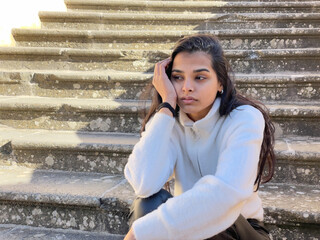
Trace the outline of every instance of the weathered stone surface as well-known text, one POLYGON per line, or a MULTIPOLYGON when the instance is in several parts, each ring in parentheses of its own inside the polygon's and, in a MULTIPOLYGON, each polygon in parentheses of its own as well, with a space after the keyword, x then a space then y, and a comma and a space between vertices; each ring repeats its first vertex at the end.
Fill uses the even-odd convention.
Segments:
POLYGON ((7 161, 16 163, 20 165, 29 166, 36 166, 42 169, 54 169, 70 171, 93 172, 100 172, 112 174, 123 174, 124 167, 127 161, 128 157, 130 153, 126 152, 112 152, 112 150, 108 151, 94 151, 84 150, 72 151, 69 149, 64 150, 30 149, 22 149, 13 151, 10 156, 11 157, 7 156, 7 161), (66 153, 69 155, 66 158, 66 153))
MULTIPOLYGON (((1 210, 0 219, 0 224, 22 224, 24 225, 68 229, 76 229, 88 231, 104 232, 120 234, 124 234, 127 230, 126 217, 128 213, 128 203, 122 202, 123 208, 114 205, 106 207, 107 202, 111 204, 109 198, 104 200, 104 206, 102 207, 101 199, 107 192, 112 190, 123 184, 123 177, 119 176, 110 176, 105 174, 91 173, 77 173, 37 170, 18 167, 1 167, 0 206, 1 210)), ((117 199, 115 194, 112 199, 117 199)))
POLYGON ((71 130, 101 132, 125 132, 138 133, 140 130, 142 119, 138 118, 138 114, 124 113, 114 113, 108 112, 104 114, 91 112, 91 111, 79 113, 70 112, 74 109, 70 109, 69 112, 63 112, 55 114, 54 111, 32 112, 14 110, 10 111, 1 110, 0 122, 5 125, 18 128, 40 129, 61 130, 71 130))
POLYGON ((111 175, 95 173, 85 173, 62 171, 49 171, 37 169, 18 166, 1 166, 0 170, 1 172, 1 194, 1 200, 12 201, 45 203, 58 204, 64 204, 78 206, 99 207, 101 203, 99 199, 107 189, 111 189, 122 181, 122 177, 118 175, 111 176, 111 175), (23 191, 30 193, 26 196, 23 191))
POLYGON ((139 72, 153 69, 155 63, 167 57, 168 57, 169 51, 152 51, 130 50, 126 51, 114 50, 82 49, 60 48, 46 48, 10 47, 2 47, 0 50, 0 68, 8 70, 13 70, 19 69, 26 70, 34 69, 41 70, 45 70, 49 69, 54 70, 74 70, 87 71, 98 70, 102 71, 109 70, 118 70, 122 71, 126 69, 129 71, 139 71, 139 72))
POLYGON ((131 152, 134 144, 138 141, 137 135, 127 134, 94 133, 53 131, 35 130, 18 130, 2 129, 0 136, 2 144, 0 146, 0 156, 1 164, 26 166, 39 169, 50 169, 70 171, 93 172, 98 172, 112 174, 122 174, 128 156, 131 152))
MULTIPOLYGON (((132 190, 126 181, 121 177, 109 177, 103 174, 92 174, 57 172, 49 172, 49 171, 13 168, 11 172, 2 168, 5 173, 4 179, 7 179, 8 175, 16 176, 20 176, 20 181, 11 182, 3 182, 0 186, 2 193, 0 197, 1 205, 1 212, 0 219, 1 223, 23 224, 33 226, 79 229, 88 231, 118 233, 124 234, 127 230, 125 217, 128 213, 128 209, 134 198, 132 190), (93 197, 93 199, 101 199, 93 204, 83 200, 79 201, 78 204, 74 204, 68 199, 77 197, 81 199, 93 197), (21 173, 27 176, 27 172, 32 172, 32 180, 22 184, 23 180, 21 173), (112 186, 105 181, 113 181, 112 186), (102 183, 110 185, 103 188, 102 183), (93 188, 98 192, 94 193, 93 188), (97 189, 100 185, 101 190, 97 189), (14 190, 15 194, 11 194, 14 190)), ((311 187, 305 186, 291 186, 278 184, 268 185, 261 185, 260 196, 262 197, 266 212, 266 217, 265 221, 270 224, 283 227, 296 225, 300 225, 303 233, 307 232, 319 223, 320 219, 319 198, 320 189, 316 186, 311 187)))
MULTIPOLYGON (((3 144, 1 145, 0 158, 2 165, 13 165, 26 166, 41 169, 51 169, 86 172, 98 172, 110 174, 122 174, 128 156, 131 152, 134 145, 138 140, 139 136, 130 134, 90 133, 80 133, 68 131, 60 131, 30 130, 26 131, 22 130, 6 130, 2 129, 1 138, 7 137, 7 140, 3 140, 3 144)), ((305 137, 294 139, 285 139, 277 140, 275 145, 276 159, 275 175, 272 182, 283 182, 295 184, 303 184, 318 185, 320 180, 319 164, 320 152, 320 140, 305 137)))
POLYGON ((278 157, 276 162, 276 170, 272 182, 288 182, 296 184, 310 184, 315 185, 320 183, 320 178, 319 180, 320 172, 320 165, 318 160, 314 161, 302 161, 298 158, 295 160, 281 159, 283 158, 278 157))
POLYGON ((276 155, 276 159, 275 174, 271 182, 299 184, 319 185, 320 181, 320 160, 319 162, 320 154, 320 145, 319 140, 310 138, 304 138, 300 139, 284 139, 280 141, 276 141, 275 149, 276 155))
POLYGON ((209 33, 218 36, 224 49, 240 49, 244 50, 259 49, 275 49, 294 48, 319 47, 320 30, 317 28, 311 29, 307 28, 303 29, 280 29, 248 29, 222 30, 190 31, 133 31, 126 31, 76 30, 31 29, 13 29, 12 33, 18 46, 45 47, 81 48, 102 49, 117 49, 121 50, 126 49, 134 49, 164 50, 173 48, 176 41, 183 36, 191 35, 197 33, 209 33))
POLYGON ((270 112, 271 118, 275 123, 276 131, 276 137, 287 136, 295 136, 293 135, 302 136, 307 136, 316 137, 320 136, 320 127, 318 123, 319 121, 319 110, 320 110, 319 106, 305 105, 280 105, 273 105, 269 104, 268 108, 270 112))
POLYGON ((316 28, 320 26, 319 20, 320 15, 316 13, 304 14, 299 13, 283 14, 274 13, 266 14, 257 13, 205 14, 201 13, 191 14, 187 13, 181 14, 145 14, 123 13, 105 13, 83 12, 79 13, 75 12, 40 12, 39 16, 42 22, 42 27, 47 28, 53 28, 66 29, 64 28, 99 30, 176 30, 200 30, 224 29, 263 28, 316 28))
POLYGON ((139 132, 142 120, 139 116, 141 110, 145 108, 147 104, 146 102, 112 100, 102 99, 65 99, 30 97, 9 98, 5 97, 0 103, 0 112, 2 112, 0 119, 1 124, 12 126, 19 128, 42 128, 54 130, 60 129, 84 131, 107 132, 139 132))
POLYGON ((84 231, 76 230, 78 231, 67 229, 52 229, 40 227, 34 227, 24 226, 9 224, 0 224, 0 240, 22 240, 20 239, 29 240, 51 239, 68 240, 121 240, 125 237, 122 235, 103 233, 99 233, 84 231))
MULTIPOLYGON (((56 71, 52 70, 44 71, 14 71, 2 70, 0 73, 0 87, 0 94, 13 96, 22 95, 50 97, 56 97, 95 98, 122 99, 150 99, 150 86, 153 73, 124 72, 118 71, 97 71, 89 72, 67 71, 56 71)), ((292 102, 318 100, 320 96, 317 94, 320 90, 320 74, 310 72, 301 74, 293 73, 261 74, 236 74, 234 77, 237 89, 244 94, 265 102, 270 101, 292 102)))
POLYGON ((147 87, 146 87, 151 81, 153 73, 122 72, 120 71, 97 71, 89 72, 67 71, 57 71, 53 70, 49 71, 42 71, 14 70, 10 71, 6 70, 0 70, 0 94, 10 96, 27 95, 32 96, 57 97, 63 97, 68 98, 72 97, 77 98, 91 98, 124 99, 136 99, 145 98, 147 87))
MULTIPOLYGON (((281 2, 281 0, 258 0, 258 2, 281 2)), ((238 2, 243 0, 225 0, 222 2, 238 2)), ((313 2, 316 0, 303 0, 303 2, 313 2)), ((194 0, 192 1, 200 2, 205 1, 209 1, 207 0, 194 0)), ((257 2, 257 0, 248 0, 245 2, 257 2)), ((290 0, 290 2, 300 2, 300 0, 290 0)), ((148 0, 151 1, 169 1, 167 0, 148 0)), ((186 1, 184 0, 169 0, 172 1, 186 1)))
POLYGON ((271 182, 280 183, 303 184, 308 185, 312 185, 317 186, 320 182, 320 160, 319 162, 320 154, 320 144, 319 139, 306 138, 302 138, 290 139, 289 138, 276 141, 275 148, 276 157, 275 174, 271 182))
MULTIPOLYGON (((65 99, 30 97, 7 97, 1 98, 0 105, 0 123, 4 125, 19 128, 62 130, 70 130, 100 132, 118 132, 139 133, 143 119, 141 113, 146 110, 149 105, 149 101, 127 101, 100 99, 65 99)), ((273 105, 269 104, 268 106, 272 118, 276 125, 276 131, 277 137, 281 137, 290 135, 311 136, 315 137, 320 135, 319 119, 320 111, 320 107, 306 104, 302 105, 273 105)))
POLYGON ((23 95, 30 94, 32 91, 32 87, 30 83, 30 79, 32 75, 32 73, 28 72, 24 72, 0 71, 0 95, 23 95))
POLYGON ((235 77, 235 81, 237 89, 242 93, 246 95, 265 102, 272 101, 290 102, 313 101, 317 101, 319 96, 317 94, 320 90, 320 75, 318 74, 307 73, 302 75, 298 74, 287 74, 277 73, 275 74, 266 74, 256 75, 252 74, 244 75, 238 75, 235 77))
POLYGON ((32 82, 37 84, 37 88, 35 90, 35 95, 40 96, 67 97, 72 96, 82 98, 97 98, 120 99, 138 99, 144 96, 147 84, 150 84, 152 77, 152 73, 143 74, 134 72, 128 73, 110 71, 100 72, 92 72, 88 74, 84 74, 77 72, 66 71, 65 73, 61 72, 51 73, 35 73, 32 82))
POLYGON ((320 220, 320 191, 319 186, 303 186, 284 184, 274 184, 270 185, 266 184, 261 187, 259 194, 261 196, 266 213, 264 214, 266 215, 265 222, 272 224, 298 226, 302 224, 310 224, 310 226, 319 224, 320 220))
POLYGON ((269 230, 272 237, 272 239, 276 240, 293 239, 314 240, 318 240, 319 238, 319 229, 318 231, 319 226, 315 225, 316 226, 311 226, 309 223, 307 226, 303 226, 303 228, 298 228, 294 226, 279 225, 275 225, 265 224, 268 229, 269 230))
POLYGON ((319 165, 320 165, 319 159, 320 155, 320 146, 319 142, 315 139, 309 139, 304 138, 299 140, 288 139, 284 139, 284 141, 277 141, 275 151, 276 149, 276 159, 275 174, 273 178, 272 182, 285 183, 300 184, 319 185, 320 181, 320 169, 319 165))
POLYGON ((109 233, 124 234, 128 228, 125 220, 128 213, 110 212, 104 211, 99 208, 88 208, 84 206, 75 207, 73 206, 45 205, 47 204, 36 205, 32 205, 15 202, 6 202, 0 201, 1 214, 0 218, 1 224, 14 224, 45 227, 52 228, 73 229, 77 229, 87 231, 107 232, 109 233))
POLYGON ((314 62, 314 58, 318 58, 318 50, 313 51, 312 49, 286 49, 282 50, 260 50, 244 51, 231 52, 233 51, 227 52, 226 50, 226 56, 229 60, 232 67, 235 72, 248 73, 271 73, 285 71, 293 72, 306 71, 320 71, 320 65, 318 62, 314 62))
POLYGON ((263 203, 265 207, 265 221, 273 236, 273 239, 318 239, 320 236, 319 228, 320 214, 320 190, 318 186, 303 186, 283 184, 267 184, 261 186, 259 194, 262 198, 263 203))
POLYGON ((300 12, 310 12, 317 11, 320 7, 318 2, 309 3, 299 2, 246 2, 207 1, 169 1, 165 2, 157 1, 137 1, 133 2, 117 1, 110 1, 92 0, 88 1, 80 0, 67 0, 66 3, 68 9, 72 9, 83 11, 82 10, 104 12, 102 11, 115 12, 132 11, 139 12, 144 11, 149 13, 154 11, 159 12, 203 12, 212 13, 255 12, 263 13, 264 12, 300 12))
MULTIPOLYGON (((9 47, 0 49, 0 68, 10 70, 19 68, 23 69, 46 70, 79 70, 83 71, 94 70, 111 70, 123 71, 124 67, 128 71, 148 72, 153 71, 155 63, 166 58, 171 54, 171 50, 125 50, 121 51, 117 50, 103 50, 91 49, 93 50, 74 49, 48 48, 9 47), (11 64, 14 59, 15 64, 11 64)), ((318 60, 320 53, 319 48, 308 48, 306 49, 274 49, 252 50, 226 50, 225 55, 228 59, 234 71, 244 73, 274 73, 275 71, 286 72, 294 72, 305 71, 320 72, 320 64, 318 60)))

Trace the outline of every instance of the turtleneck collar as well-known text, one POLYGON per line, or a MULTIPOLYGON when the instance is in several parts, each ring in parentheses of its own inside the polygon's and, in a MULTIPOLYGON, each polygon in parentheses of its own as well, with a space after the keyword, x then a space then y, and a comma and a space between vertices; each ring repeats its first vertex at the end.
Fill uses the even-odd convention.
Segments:
POLYGON ((210 110, 207 115, 203 118, 195 122, 188 117, 187 114, 180 110, 179 115, 179 121, 181 125, 187 128, 192 128, 198 130, 198 131, 207 133, 208 131, 210 132, 219 118, 220 117, 219 110, 221 99, 219 96, 218 98, 216 98, 210 110))

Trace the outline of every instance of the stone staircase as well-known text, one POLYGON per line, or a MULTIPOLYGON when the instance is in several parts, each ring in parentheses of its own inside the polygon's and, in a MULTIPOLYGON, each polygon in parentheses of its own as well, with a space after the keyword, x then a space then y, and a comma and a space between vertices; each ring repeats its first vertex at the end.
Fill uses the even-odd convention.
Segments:
POLYGON ((233 67, 239 91, 262 100, 268 107, 276 126, 276 146, 277 164, 275 176, 271 183, 262 185, 260 192, 265 208, 265 220, 272 232, 273 239, 320 239, 320 96, 320 1, 239 1, 141 1, 65 0, 68 12, 39 12, 42 23, 42 29, 12 29, 17 47, 0 47, 0 239, 122 239, 127 230, 126 215, 135 195, 123 176, 123 168, 132 149, 139 137, 139 130, 142 119, 140 112, 146 109, 150 102, 144 100, 146 93, 145 88, 150 83, 154 64, 169 55, 174 43, 182 36, 200 32, 210 32, 218 36, 233 67))

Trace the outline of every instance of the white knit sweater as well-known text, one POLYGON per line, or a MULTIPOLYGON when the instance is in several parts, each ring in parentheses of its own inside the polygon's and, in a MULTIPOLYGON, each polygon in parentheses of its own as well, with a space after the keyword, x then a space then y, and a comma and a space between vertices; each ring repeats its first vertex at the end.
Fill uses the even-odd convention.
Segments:
POLYGON ((247 218, 254 218, 263 221, 263 210, 260 198, 254 190, 254 181, 257 175, 257 169, 264 128, 264 120, 260 111, 249 105, 241 106, 235 109, 226 117, 219 117, 220 98, 217 98, 208 114, 201 120, 194 122, 188 118, 185 113, 180 112, 179 120, 162 113, 156 113, 148 123, 146 129, 138 143, 136 144, 125 168, 125 176, 134 189, 137 196, 148 197, 159 191, 172 174, 174 174, 175 182, 174 198, 170 199, 153 212, 135 221, 133 225, 133 230, 137 240, 168 239, 182 240, 203 239, 213 236, 226 229, 233 224, 240 214, 247 218))

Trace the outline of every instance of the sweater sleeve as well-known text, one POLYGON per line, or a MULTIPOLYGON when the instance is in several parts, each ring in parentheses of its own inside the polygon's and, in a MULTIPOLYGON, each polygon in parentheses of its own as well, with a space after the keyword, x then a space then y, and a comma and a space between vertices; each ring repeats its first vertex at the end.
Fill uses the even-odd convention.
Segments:
POLYGON ((159 191, 163 186, 172 174, 173 172, 176 159, 176 149, 174 148, 174 144, 171 138, 173 128, 175 121, 175 119, 163 113, 156 113, 152 119, 148 123, 139 141, 135 146, 131 154, 125 167, 124 172, 126 178, 133 188, 137 196, 144 198, 148 197, 159 191))
POLYGON ((215 175, 208 175, 203 177, 195 184, 193 188, 176 197, 169 199, 166 203, 161 205, 158 209, 135 221, 133 225, 133 230, 137 240, 151 239, 205 239, 213 236, 223 231, 233 224, 240 214, 245 201, 251 196, 254 190, 254 181, 256 176, 264 128, 264 120, 262 114, 253 108, 233 112, 230 116, 228 127, 224 134, 219 155, 217 170, 215 175))

